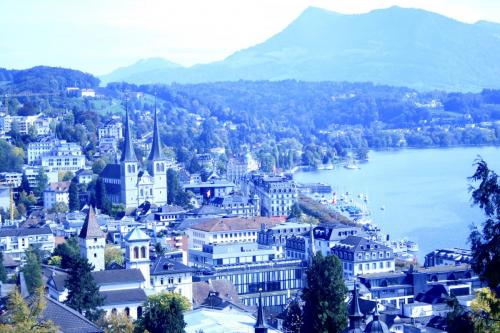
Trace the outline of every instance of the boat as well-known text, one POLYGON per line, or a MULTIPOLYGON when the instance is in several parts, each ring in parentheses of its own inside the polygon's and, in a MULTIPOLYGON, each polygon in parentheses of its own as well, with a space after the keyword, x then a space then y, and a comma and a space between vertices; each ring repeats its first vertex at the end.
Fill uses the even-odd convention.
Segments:
POLYGON ((353 158, 351 158, 344 166, 344 168, 352 170, 355 170, 360 169, 359 166, 358 166, 353 158))

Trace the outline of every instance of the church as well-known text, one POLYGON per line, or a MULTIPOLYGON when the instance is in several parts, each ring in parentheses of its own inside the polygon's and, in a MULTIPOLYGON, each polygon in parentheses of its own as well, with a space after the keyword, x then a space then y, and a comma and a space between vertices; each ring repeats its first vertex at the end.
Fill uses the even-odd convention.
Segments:
POLYGON ((113 204, 123 204, 126 211, 130 211, 138 207, 145 202, 159 206, 166 204, 167 200, 167 162, 161 147, 156 106, 155 106, 153 141, 150 153, 147 162, 147 168, 142 168, 137 158, 133 147, 128 108, 126 111, 126 120, 124 142, 121 157, 119 162, 106 165, 100 176, 105 186, 107 196, 113 204))

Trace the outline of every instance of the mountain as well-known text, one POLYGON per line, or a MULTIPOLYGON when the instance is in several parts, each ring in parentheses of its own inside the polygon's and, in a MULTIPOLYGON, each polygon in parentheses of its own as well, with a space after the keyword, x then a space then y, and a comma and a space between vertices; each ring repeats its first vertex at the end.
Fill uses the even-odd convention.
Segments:
POLYGON ((441 89, 445 90, 476 91, 486 88, 500 88, 500 24, 482 21, 475 24, 463 23, 444 16, 422 10, 393 7, 356 15, 346 15, 312 7, 306 10, 284 30, 260 44, 234 53, 222 61, 185 68, 181 67, 139 72, 130 77, 131 82, 140 83, 169 82, 190 83, 245 79, 250 80, 272 80, 293 79, 313 81, 331 80, 336 81, 370 81, 376 83, 410 87, 422 90, 441 89))
POLYGON ((181 66, 165 59, 156 57, 154 58, 142 59, 129 66, 119 68, 106 75, 101 76, 101 81, 105 84, 109 82, 118 82, 123 81, 127 82, 142 83, 141 80, 146 77, 148 78, 147 82, 155 82, 155 80, 162 80, 162 76, 161 73, 172 69, 181 68, 181 66))
POLYGON ((37 66, 28 69, 16 70, 11 70, 0 67, 0 93, 33 92, 31 93, 54 92, 62 92, 66 87, 76 86, 82 88, 96 88, 99 84, 99 79, 88 73, 72 69, 57 67, 41 66, 37 66))

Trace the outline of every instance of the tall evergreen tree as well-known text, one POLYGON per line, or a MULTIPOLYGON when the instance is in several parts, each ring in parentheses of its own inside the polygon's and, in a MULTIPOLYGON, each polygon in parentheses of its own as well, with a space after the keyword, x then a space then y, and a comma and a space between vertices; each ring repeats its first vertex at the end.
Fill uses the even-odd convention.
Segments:
POLYGON ((77 184, 75 179, 74 177, 70 184, 69 190, 69 211, 76 211, 80 209, 80 202, 78 185, 77 184))
POLYGON ((27 194, 29 194, 31 191, 31 187, 28 179, 25 173, 23 173, 19 190, 20 192, 24 192, 27 194))
POLYGON ((306 332, 331 333, 340 332, 347 326, 347 310, 345 302, 347 295, 347 289, 344 284, 342 267, 339 259, 335 255, 331 255, 324 257, 319 251, 313 258, 311 265, 307 271, 307 287, 303 289, 302 299, 304 300, 303 331, 306 332))
POLYGON ((36 187, 34 190, 36 196, 41 197, 48 183, 48 178, 45 172, 41 166, 39 169, 39 171, 36 177, 36 187))
POLYGON ((167 171, 167 203, 169 204, 173 204, 175 203, 178 190, 179 190, 178 177, 177 171, 173 169, 169 168, 167 171))
POLYGON ((286 309, 286 316, 283 324, 283 328, 289 333, 300 333, 303 324, 302 317, 302 310, 298 300, 296 299, 290 302, 286 309))
POLYGON ((76 261, 80 258, 80 253, 78 241, 76 237, 71 237, 65 242, 56 246, 54 250, 52 255, 61 257, 61 268, 66 269, 71 268, 76 261))
POLYGON ((102 310, 96 309, 103 304, 103 298, 99 294, 99 289, 91 273, 92 269, 92 265, 84 258, 78 258, 73 264, 70 269, 68 278, 65 285, 69 292, 66 304, 80 313, 85 315, 89 320, 96 321, 103 314, 102 310))
POLYGON ((478 187, 471 186, 473 202, 481 208, 485 212, 486 219, 482 224, 482 231, 478 230, 477 227, 473 230, 469 238, 471 245, 472 254, 474 259, 472 267, 487 283, 490 289, 495 290, 500 286, 500 187, 500 181, 497 174, 493 171, 489 169, 487 163, 482 159, 476 162, 476 170, 474 174, 470 179, 474 182, 480 182, 478 187))
POLYGON ((29 292, 32 293, 38 288, 42 286, 42 282, 41 269, 40 259, 35 250, 31 248, 25 251, 26 258, 26 262, 22 269, 25 279, 27 286, 29 292))
POLYGON ((7 279, 7 274, 6 269, 4 265, 4 259, 3 252, 0 252, 0 282, 1 282, 5 283, 7 279))
POLYGON ((96 202, 94 203, 97 208, 102 210, 103 212, 107 214, 111 214, 112 210, 112 204, 108 197, 107 196, 105 185, 102 179, 102 178, 99 177, 96 182, 95 195, 95 200, 96 202))

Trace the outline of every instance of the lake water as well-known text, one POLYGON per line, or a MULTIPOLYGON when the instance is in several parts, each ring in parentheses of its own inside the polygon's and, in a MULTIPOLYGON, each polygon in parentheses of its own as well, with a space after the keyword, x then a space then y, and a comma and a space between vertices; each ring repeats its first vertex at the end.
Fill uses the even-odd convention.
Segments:
POLYGON ((381 228, 383 233, 389 233, 393 239, 406 238, 417 241, 420 246, 419 258, 436 248, 451 247, 468 247, 467 240, 471 223, 479 224, 485 219, 479 207, 471 206, 468 177, 475 173, 474 160, 480 155, 488 164, 490 168, 500 174, 500 147, 463 147, 446 149, 409 149, 394 151, 371 151, 369 155, 370 161, 361 165, 359 170, 351 170, 340 167, 333 170, 322 170, 311 172, 299 172, 294 175, 297 182, 323 182, 331 185, 337 193, 349 192, 355 195, 362 193, 368 196, 368 207, 372 214, 372 221, 381 228))

